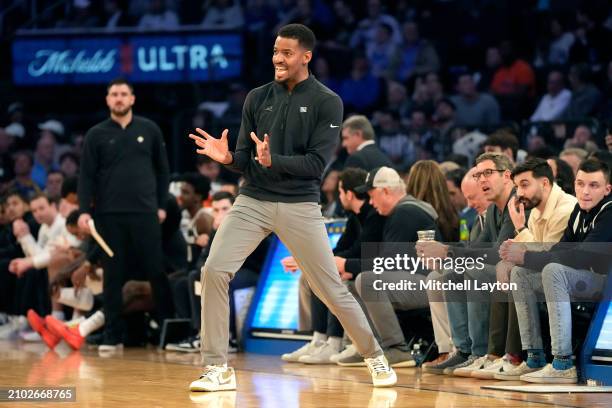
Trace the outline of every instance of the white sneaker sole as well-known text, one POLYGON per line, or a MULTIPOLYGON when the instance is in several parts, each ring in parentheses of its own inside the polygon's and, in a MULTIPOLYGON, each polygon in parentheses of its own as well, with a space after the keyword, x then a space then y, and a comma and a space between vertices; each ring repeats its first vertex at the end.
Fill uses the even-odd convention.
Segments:
POLYGON ((520 379, 522 381, 531 383, 548 384, 576 384, 579 380, 576 378, 568 378, 546 377, 539 377, 533 378, 521 376, 520 379))
POLYGON ((389 378, 385 380, 374 380, 373 378, 373 386, 377 388, 390 387, 394 386, 397 382, 397 377, 395 372, 392 372, 393 375, 389 378))
POLYGON ((190 385, 190 391, 199 392, 206 392, 227 391, 236 390, 236 382, 233 378, 229 383, 225 384, 215 385, 213 388, 208 385, 203 383, 199 380, 193 381, 190 385))

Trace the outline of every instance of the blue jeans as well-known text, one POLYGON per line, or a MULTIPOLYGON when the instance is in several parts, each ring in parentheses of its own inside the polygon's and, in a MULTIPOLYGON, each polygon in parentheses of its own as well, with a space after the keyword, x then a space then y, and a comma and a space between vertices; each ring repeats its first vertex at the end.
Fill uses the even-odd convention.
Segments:
POLYGON ((552 355, 557 356, 567 356, 572 354, 571 335, 572 331, 571 308, 570 298, 594 300, 605 285, 605 276, 588 270, 578 270, 554 262, 545 266, 541 273, 521 267, 513 267, 511 274, 511 282, 517 284, 517 290, 513 292, 520 331, 523 350, 534 349, 543 349, 540 320, 537 302, 538 293, 544 293, 549 315, 552 355))
MULTIPOLYGON (((447 307, 453 343, 456 348, 463 353, 469 353, 473 355, 480 356, 487 354, 489 331, 489 315, 490 303, 484 300, 478 301, 469 301, 468 296, 465 291, 447 291, 445 295, 447 302, 447 307)), ((451 272, 444 275, 444 280, 450 280, 457 282, 464 280, 464 275, 451 272)))

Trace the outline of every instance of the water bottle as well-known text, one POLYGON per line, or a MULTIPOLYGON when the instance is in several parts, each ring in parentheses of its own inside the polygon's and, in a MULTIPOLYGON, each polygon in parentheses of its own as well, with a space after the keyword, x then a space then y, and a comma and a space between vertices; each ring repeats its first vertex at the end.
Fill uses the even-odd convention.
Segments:
POLYGON ((413 349, 411 353, 413 358, 415 361, 417 366, 421 366, 426 356, 422 353, 421 349, 421 345, 418 341, 413 345, 413 349))
POLYGON ((461 242, 468 242, 470 238, 470 233, 467 224, 467 220, 463 219, 460 220, 459 237, 461 242))

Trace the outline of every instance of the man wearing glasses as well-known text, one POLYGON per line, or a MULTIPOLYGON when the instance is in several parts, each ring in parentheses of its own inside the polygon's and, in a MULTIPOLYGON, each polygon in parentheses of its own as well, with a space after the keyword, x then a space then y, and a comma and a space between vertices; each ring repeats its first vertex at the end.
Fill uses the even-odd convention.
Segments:
MULTIPOLYGON (((501 153, 484 153, 477 158, 473 176, 484 196, 492 205, 487 209, 483 231, 475 242, 470 243, 470 247, 452 247, 434 242, 420 242, 416 244, 417 254, 425 258, 466 257, 476 258, 486 256, 485 269, 476 276, 467 271, 468 279, 495 281, 495 265, 499 260, 499 255, 495 252, 501 243, 508 239, 514 238, 516 234, 507 206, 511 198, 515 193, 514 186, 511 176, 513 165, 508 156, 501 153)), ((514 307, 508 307, 507 294, 502 294, 501 301, 498 294, 494 294, 495 301, 491 302, 489 318, 489 333, 487 354, 483 356, 474 354, 470 348, 458 349, 449 359, 435 367, 428 367, 428 372, 441 373, 487 379, 492 379, 496 373, 508 370, 521 363, 521 347, 519 330, 514 307)), ((462 325, 468 325, 467 321, 460 321, 456 319, 450 323, 454 338, 462 325)), ((486 303, 485 298, 477 301, 486 303)))

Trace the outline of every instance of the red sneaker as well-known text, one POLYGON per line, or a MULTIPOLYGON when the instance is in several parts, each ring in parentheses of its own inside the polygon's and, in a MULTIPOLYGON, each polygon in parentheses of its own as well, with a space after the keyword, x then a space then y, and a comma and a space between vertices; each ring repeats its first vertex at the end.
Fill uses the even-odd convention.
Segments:
POLYGON ((86 338, 80 335, 78 326, 70 328, 66 324, 50 315, 45 317, 46 326, 54 335, 64 339, 74 350, 79 350, 83 344, 86 338))
POLYGON ((49 331, 45 324, 45 320, 32 309, 27 311, 27 319, 29 323, 33 330, 37 332, 41 337, 44 342, 50 349, 54 349, 61 339, 61 337, 57 336, 53 333, 49 331))

